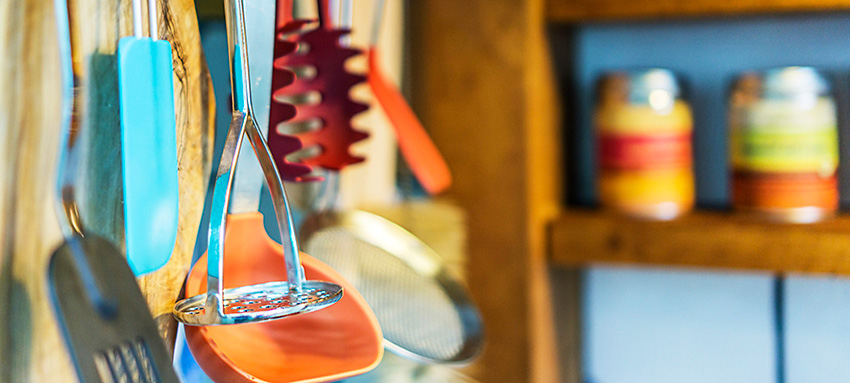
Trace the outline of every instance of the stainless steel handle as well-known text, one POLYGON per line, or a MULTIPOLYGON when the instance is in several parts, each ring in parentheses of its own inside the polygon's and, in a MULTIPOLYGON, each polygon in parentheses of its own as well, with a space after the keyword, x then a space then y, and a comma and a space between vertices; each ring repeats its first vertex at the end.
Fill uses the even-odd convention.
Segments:
POLYGON ((207 276, 208 290, 206 310, 216 309, 219 315, 224 316, 224 303, 221 298, 223 291, 223 262, 227 215, 236 168, 244 138, 247 135, 261 166, 269 188, 282 241, 286 270, 290 291, 300 295, 304 278, 300 260, 292 213, 282 182, 264 137, 255 124, 252 97, 243 0, 225 0, 225 12, 229 46, 233 113, 214 186, 209 235, 208 264, 207 276))

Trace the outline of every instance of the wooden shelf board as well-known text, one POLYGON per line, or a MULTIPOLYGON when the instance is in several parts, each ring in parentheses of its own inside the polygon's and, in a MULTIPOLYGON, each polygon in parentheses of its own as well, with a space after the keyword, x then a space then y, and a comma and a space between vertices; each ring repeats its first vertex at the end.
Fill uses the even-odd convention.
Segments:
POLYGON ((850 216, 842 216, 820 223, 805 225, 766 223, 734 213, 696 212, 670 222, 656 222, 640 221, 610 213, 586 210, 569 210, 562 213, 550 227, 550 241, 552 261, 557 265, 574 267, 597 263, 681 266, 710 268, 813 273, 850 274, 850 216))
POLYGON ((674 0, 549 0, 547 7, 547 17, 550 21, 569 23, 577 22, 634 19, 681 18, 757 14, 773 14, 797 12, 812 12, 850 10, 850 0, 728 0, 724 1, 708 0, 692 0, 688 1, 674 0))

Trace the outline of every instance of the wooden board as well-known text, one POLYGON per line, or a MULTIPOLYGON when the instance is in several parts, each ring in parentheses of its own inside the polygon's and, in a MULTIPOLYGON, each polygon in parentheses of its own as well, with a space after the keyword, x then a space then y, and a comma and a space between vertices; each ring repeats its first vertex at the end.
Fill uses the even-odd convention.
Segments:
POLYGON ((47 297, 47 258, 61 240, 51 204, 55 182, 50 177, 54 173, 58 144, 58 120, 60 105, 58 62, 52 6, 49 1, 0 1, 0 51, 3 55, 0 61, 0 105, 4 106, 0 118, 0 204, 0 224, 3 234, 0 238, 0 255, 3 259, 0 294, 0 339, 0 354, 0 382, 44 382, 65 380, 72 370, 64 351, 47 297))
POLYGON ((472 375, 484 382, 554 382, 560 379, 555 347, 554 323, 547 271, 545 225, 557 214, 560 189, 559 131, 550 65, 544 31, 544 4, 543 0, 471 1, 430 0, 409 3, 410 56, 413 104, 453 171, 454 184, 449 193, 467 212, 468 244, 468 279, 474 297, 481 308, 486 326, 487 346, 481 359, 473 368, 472 375))
POLYGON ((571 210, 563 212, 553 224, 551 230, 552 261, 559 265, 572 267, 598 263, 615 264, 676 266, 727 269, 838 274, 850 274, 850 216, 843 216, 820 223, 807 225, 778 224, 766 223, 750 217, 729 213, 697 212, 670 222, 655 222, 637 221, 609 213, 571 210))
MULTIPOLYGON (((74 382, 75 378, 49 302, 46 278, 47 264, 50 254, 62 241, 53 207, 56 163, 58 151, 60 98, 58 57, 52 1, 21 0, 0 2, 0 53, 0 85, 5 90, 0 98, 5 111, 0 117, 0 179, 0 225, 5 235, 0 237, 0 252, 4 261, 0 270, 0 301, 8 302, 0 307, 0 353, 6 344, 0 381, 19 382, 74 382)), ((190 260, 203 205, 212 154, 213 126, 213 102, 211 84, 203 58, 192 0, 160 1, 160 34, 172 41, 175 76, 180 198, 180 228, 173 258, 165 268, 139 281, 166 338, 173 341, 173 321, 168 313, 181 285, 190 260)), ((130 34, 130 0, 75 0, 70 3, 75 12, 75 55, 83 88, 80 97, 88 103, 87 120, 97 119, 97 123, 85 123, 83 137, 86 152, 83 167, 85 174, 80 179, 82 215, 87 228, 108 238, 123 248, 123 216, 118 129, 114 58, 118 37, 130 34)))
POLYGON ((577 22, 624 19, 670 18, 734 15, 780 13, 850 10, 850 0, 726 0, 722 1, 702 0, 548 0, 548 20, 556 22, 577 22))

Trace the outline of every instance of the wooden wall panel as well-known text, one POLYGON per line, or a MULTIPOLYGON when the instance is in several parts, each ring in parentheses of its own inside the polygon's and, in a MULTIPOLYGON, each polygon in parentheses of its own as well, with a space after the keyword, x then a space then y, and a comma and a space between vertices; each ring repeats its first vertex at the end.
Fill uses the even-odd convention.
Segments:
POLYGON ((0 313, 0 337, 4 338, 5 354, 0 356, 0 382, 37 382, 60 381, 72 371, 59 336, 47 298, 47 257, 62 240, 53 213, 52 197, 55 183, 53 177, 59 142, 58 125, 60 94, 55 85, 59 83, 58 56, 55 40, 52 3, 41 1, 5 1, 0 4, 0 50, 3 54, 0 64, 0 103, 4 111, 0 114, 0 137, 1 174, 0 224, 3 230, 0 236, 0 257, 4 258, 0 279, 2 283, 0 313))
POLYGON ((430 0, 409 3, 413 103, 453 171, 455 183, 450 193, 468 212, 469 282, 475 298, 481 307, 487 327, 487 347, 481 360, 475 367, 475 375, 484 382, 554 382, 561 378, 555 357, 554 323, 546 264, 546 223, 557 213, 560 194, 559 136, 554 92, 545 39, 543 1, 477 1, 430 0))
MULTIPOLYGON (((74 382, 75 378, 48 299, 47 264, 51 253, 62 241, 54 211, 55 174, 60 132, 60 113, 59 64, 52 0, 0 1, 0 85, 4 91, 0 97, 4 109, 0 116, 0 219, 0 323, 0 382, 74 382)), ((175 70, 175 94, 177 125, 180 198, 180 227, 174 255, 166 267, 139 280, 165 338, 173 340, 173 322, 169 313, 188 267, 201 215, 212 153, 213 127, 213 102, 211 85, 201 50, 200 39, 192 0, 161 0, 160 33, 172 41, 175 70)), ((123 249, 123 217, 117 98, 114 55, 118 38, 130 34, 130 0, 75 0, 71 2, 76 29, 75 54, 83 87, 81 95, 88 102, 84 135, 84 174, 79 180, 83 218, 88 229, 103 235, 123 249)))

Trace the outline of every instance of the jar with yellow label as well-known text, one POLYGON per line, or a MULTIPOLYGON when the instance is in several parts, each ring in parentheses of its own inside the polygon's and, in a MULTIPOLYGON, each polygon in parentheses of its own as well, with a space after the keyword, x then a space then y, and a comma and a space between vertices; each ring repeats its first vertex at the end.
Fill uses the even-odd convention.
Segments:
POLYGON ((808 67, 786 67, 755 73, 745 73, 736 79, 731 92, 729 109, 730 145, 729 149, 732 172, 732 203, 735 208, 753 212, 772 220, 801 223, 813 222, 834 214, 839 204, 837 180, 838 154, 838 135, 835 103, 830 95, 830 84, 816 69, 808 67))
POLYGON ((597 134, 597 156, 599 171, 598 184, 601 204, 605 207, 639 218, 666 220, 674 218, 692 209, 694 202, 694 179, 692 165, 692 117, 688 104, 680 99, 680 87, 674 74, 670 70, 654 68, 650 69, 607 73, 599 81, 597 106, 595 114, 595 127, 597 134))

